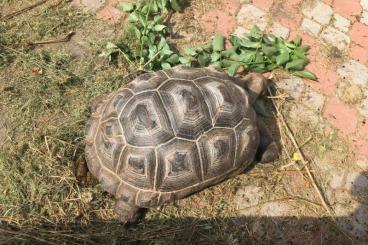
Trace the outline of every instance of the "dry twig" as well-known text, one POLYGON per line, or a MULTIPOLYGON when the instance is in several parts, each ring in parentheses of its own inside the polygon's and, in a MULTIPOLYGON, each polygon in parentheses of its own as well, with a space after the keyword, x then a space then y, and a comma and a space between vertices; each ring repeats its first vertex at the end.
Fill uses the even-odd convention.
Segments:
POLYGON ((23 41, 22 45, 25 46, 37 45, 52 44, 57 43, 66 42, 70 41, 71 37, 76 34, 75 33, 74 31, 70 31, 67 35, 62 38, 58 39, 49 40, 43 41, 38 41, 34 42, 28 41, 23 41))
MULTIPOLYGON (((272 102, 281 121, 289 137, 297 151, 300 156, 301 160, 303 164, 307 174, 323 206, 331 217, 333 219, 335 219, 333 213, 332 209, 329 207, 323 195, 314 178, 308 165, 308 162, 305 157, 303 153, 290 128, 287 123, 283 114, 280 110, 277 104, 272 101, 272 102)), ((272 96, 272 93, 270 89, 268 89, 268 91, 272 96)))
POLYGON ((45 3, 50 0, 42 0, 36 3, 26 7, 14 12, 4 16, 0 19, 4 20, 8 20, 16 16, 28 11, 45 3))

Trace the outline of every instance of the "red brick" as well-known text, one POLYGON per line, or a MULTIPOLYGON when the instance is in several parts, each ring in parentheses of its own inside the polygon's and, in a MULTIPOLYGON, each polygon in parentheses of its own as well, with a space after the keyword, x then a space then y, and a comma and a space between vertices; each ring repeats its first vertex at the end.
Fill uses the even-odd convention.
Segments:
POLYGON ((266 11, 268 11, 271 7, 273 3, 273 0, 253 0, 253 4, 258 7, 266 11))
POLYGON ((360 15, 362 10, 359 0, 335 0, 333 5, 334 11, 343 16, 351 20, 351 21, 355 21, 360 15))
POLYGON ((362 47, 358 45, 353 45, 351 48, 350 52, 350 56, 354 59, 358 61, 363 64, 368 63, 368 49, 362 47))
POLYGON ((351 29, 350 34, 350 35, 353 41, 359 45, 366 49, 368 49, 368 26, 358 22, 354 24, 353 25, 351 29))
POLYGON ((325 95, 331 96, 335 94, 337 88, 338 76, 337 72, 334 69, 326 68, 317 63, 311 63, 305 68, 308 70, 313 72, 317 75, 318 79, 318 81, 307 80, 307 83, 313 87, 314 89, 318 90, 324 94, 325 95))
POLYGON ((124 13, 117 5, 119 1, 117 0, 112 0, 108 1, 107 5, 96 13, 96 17, 99 19, 111 22, 111 23, 115 23, 119 22, 124 13))
POLYGON ((336 98, 330 98, 325 105, 324 116, 331 124, 331 125, 340 130, 342 134, 347 135, 345 134, 350 134, 354 132, 356 128, 358 121, 357 116, 358 114, 356 110, 344 104, 336 98))
POLYGON ((97 12, 96 17, 99 19, 111 22, 111 23, 115 23, 119 22, 120 18, 123 16, 123 12, 115 8, 110 5, 108 5, 101 10, 97 12))
POLYGON ((236 26, 236 21, 235 17, 240 7, 239 1, 233 0, 223 0, 221 4, 217 9, 209 10, 208 12, 204 13, 200 16, 196 16, 200 24, 204 31, 211 34, 218 33, 226 36, 232 33, 232 32, 236 26))

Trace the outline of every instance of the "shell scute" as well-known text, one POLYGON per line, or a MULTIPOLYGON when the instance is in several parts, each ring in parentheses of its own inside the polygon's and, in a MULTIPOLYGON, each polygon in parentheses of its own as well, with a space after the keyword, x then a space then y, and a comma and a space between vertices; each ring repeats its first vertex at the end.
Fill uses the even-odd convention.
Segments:
POLYGON ((196 139, 202 133, 208 130, 212 127, 212 122, 208 107, 200 91, 193 82, 178 80, 169 80, 166 84, 159 89, 164 105, 167 110, 171 123, 171 124, 176 136, 188 139, 196 139))

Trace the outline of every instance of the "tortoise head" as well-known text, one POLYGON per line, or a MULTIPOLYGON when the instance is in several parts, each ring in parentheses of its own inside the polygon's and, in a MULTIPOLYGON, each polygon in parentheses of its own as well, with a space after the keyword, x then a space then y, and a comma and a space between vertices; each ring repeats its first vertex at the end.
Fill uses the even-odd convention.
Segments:
POLYGON ((264 94, 267 90, 268 84, 268 80, 262 75, 258 73, 250 73, 247 75, 242 79, 237 81, 237 84, 244 88, 249 92, 250 96, 250 102, 253 104, 259 96, 264 94))

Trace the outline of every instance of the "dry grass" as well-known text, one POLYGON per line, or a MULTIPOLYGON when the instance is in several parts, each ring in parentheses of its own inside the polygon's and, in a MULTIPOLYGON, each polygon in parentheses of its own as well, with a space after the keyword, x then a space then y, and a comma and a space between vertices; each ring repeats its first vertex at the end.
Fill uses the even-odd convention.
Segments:
MULTIPOLYGON (((51 48, 47 46, 27 47, 22 46, 24 40, 32 42, 59 38, 71 31, 87 29, 103 24, 63 3, 51 9, 46 4, 5 22, 0 22, 0 80, 4 89, 0 91, 0 110, 5 117, 0 119, 0 128, 4 123, 7 142, 0 152, 0 230, 1 244, 20 243, 78 244, 83 243, 93 244, 125 242, 135 244, 147 243, 151 244, 194 243, 236 244, 253 243, 257 235, 249 229, 249 225, 263 219, 239 217, 235 201, 237 190, 250 185, 260 187, 265 194, 263 204, 275 200, 289 201, 298 217, 309 216, 321 217, 327 216, 302 167, 296 163, 291 163, 290 157, 296 151, 292 142, 276 119, 270 119, 277 126, 275 130, 281 140, 283 150, 280 159, 272 164, 258 165, 249 172, 173 204, 153 209, 147 214, 146 221, 132 227, 124 227, 115 222, 112 207, 112 197, 91 181, 86 185, 82 185, 75 176, 76 163, 84 161, 84 126, 89 114, 89 103, 92 98, 118 88, 130 78, 122 79, 131 72, 122 64, 109 64, 98 56, 107 40, 115 37, 100 37, 97 32, 90 32, 90 50, 83 59, 74 58, 62 50, 63 45, 51 48), (302 175, 302 188, 290 188, 290 182, 302 175)), ((326 138, 324 134, 304 124, 293 123, 290 128, 308 159, 323 158, 330 154, 343 164, 351 159, 350 151, 343 142, 337 144, 336 138, 326 138)), ((217 1, 196 1, 183 14, 173 17, 179 23, 189 23, 180 25, 179 30, 185 33, 196 32, 191 40, 173 39, 179 48, 186 45, 205 41, 205 36, 193 19, 193 10, 205 11, 209 4, 213 4, 217 1)), ((289 102, 281 97, 275 99, 282 111, 287 111, 289 102)), ((324 189, 323 177, 317 174, 312 163, 311 171, 316 178, 316 184, 324 189)), ((273 236, 264 237, 264 244, 272 243, 273 236)))

